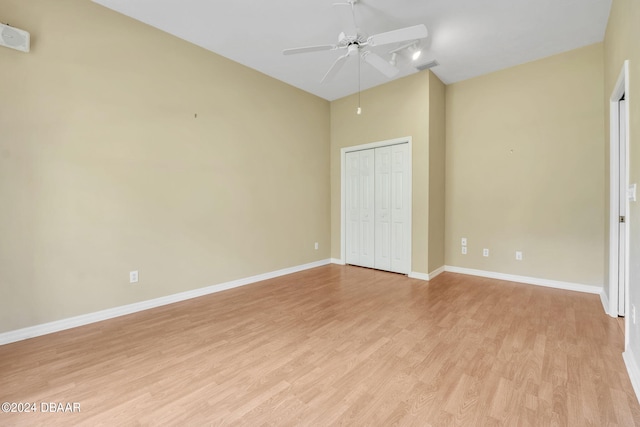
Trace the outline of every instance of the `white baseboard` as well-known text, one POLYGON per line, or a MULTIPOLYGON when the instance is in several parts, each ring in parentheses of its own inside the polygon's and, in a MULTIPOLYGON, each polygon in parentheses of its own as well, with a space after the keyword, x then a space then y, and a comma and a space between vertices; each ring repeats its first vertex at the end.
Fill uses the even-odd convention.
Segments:
POLYGON ((442 273, 445 272, 445 267, 444 265, 429 273, 429 280, 431 280, 433 279, 442 273))
POLYGON ((244 278, 202 288, 192 290, 157 298, 86 314, 11 331, 0 333, 0 345, 6 344, 93 323, 145 310, 206 295, 286 275, 329 264, 329 259, 318 261, 244 278))
POLYGON ((628 349, 622 354, 627 370, 628 374, 636 396, 636 398, 640 403, 640 370, 636 362, 635 363, 635 358, 631 350, 632 349, 628 349))
POLYGON ((507 274, 466 268, 451 266, 445 266, 445 271, 450 272, 477 276, 515 282, 547 287, 559 289, 575 291, 594 294, 600 294, 603 288, 598 286, 594 286, 569 282, 558 281, 531 277, 507 274))
POLYGON ((443 266, 435 270, 430 273, 412 272, 408 274, 408 277, 421 280, 427 281, 431 280, 439 275, 445 271, 445 266, 443 266))
POLYGON ((617 317, 617 312, 615 313, 611 313, 610 311, 610 307, 608 298, 603 287, 603 289, 600 293, 600 297, 604 310, 606 314, 612 317, 617 317))
POLYGON ((331 264, 345 265, 345 263, 340 259, 335 258, 331 258, 330 261, 331 264))
POLYGON ((409 278, 419 279, 420 280, 428 281, 431 279, 430 278, 429 274, 417 272, 410 272, 408 275, 409 278))

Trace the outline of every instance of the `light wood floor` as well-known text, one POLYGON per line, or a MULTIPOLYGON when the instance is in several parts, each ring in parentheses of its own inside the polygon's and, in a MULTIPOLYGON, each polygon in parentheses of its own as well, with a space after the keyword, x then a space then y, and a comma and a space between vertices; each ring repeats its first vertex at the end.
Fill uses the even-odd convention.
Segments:
POLYGON ((80 402, 82 412, 65 414, 0 414, 0 425, 308 425, 353 425, 576 426, 640 426, 640 409, 622 361, 623 336, 616 320, 605 315, 598 296, 446 273, 428 283, 374 270, 332 265, 140 313, 0 347, 0 402, 80 402))

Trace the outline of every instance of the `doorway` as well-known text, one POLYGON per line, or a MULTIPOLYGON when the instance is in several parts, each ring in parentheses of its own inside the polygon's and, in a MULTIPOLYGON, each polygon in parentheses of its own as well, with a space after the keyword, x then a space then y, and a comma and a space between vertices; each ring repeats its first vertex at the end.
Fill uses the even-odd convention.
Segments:
MULTIPOLYGON (((608 314, 613 317, 624 316, 628 311, 628 267, 629 263, 628 250, 628 213, 629 189, 628 161, 629 141, 628 135, 629 113, 627 98, 629 85, 628 77, 629 65, 626 60, 610 98, 610 193, 609 252, 609 303, 608 314)), ((628 341, 628 322, 625 318, 625 348, 628 341)))
POLYGON ((349 264, 406 274, 411 273, 411 210, 412 202, 411 179, 411 137, 397 139, 343 148, 341 152, 341 263, 349 264))

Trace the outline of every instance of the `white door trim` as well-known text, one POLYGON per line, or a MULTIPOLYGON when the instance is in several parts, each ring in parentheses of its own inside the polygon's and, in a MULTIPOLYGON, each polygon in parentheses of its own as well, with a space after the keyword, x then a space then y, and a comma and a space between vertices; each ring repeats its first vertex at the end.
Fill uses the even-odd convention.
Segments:
MULTIPOLYGON (((346 172, 345 157, 347 152, 359 151, 369 149, 395 145, 400 144, 407 143, 409 148, 409 168, 408 172, 409 176, 409 191, 411 203, 412 203, 412 137, 408 136, 406 137, 398 138, 342 148, 340 156, 341 164, 341 180, 340 184, 341 190, 340 234, 340 263, 345 265, 346 257, 346 238, 345 234, 346 224, 346 172)), ((408 221, 409 227, 409 239, 406 241, 409 266, 409 272, 411 272, 412 262, 412 209, 410 209, 408 221)))
POLYGON ((629 145, 626 137, 628 124, 626 119, 627 115, 626 100, 618 100, 618 123, 620 147, 619 170, 620 183, 623 183, 619 187, 619 215, 625 217, 625 223, 618 223, 619 229, 618 235, 619 239, 619 268, 618 273, 619 277, 618 286, 618 304, 617 308, 619 316, 626 316, 626 307, 627 283, 629 279, 629 226, 626 221, 629 216, 629 199, 628 195, 629 187, 629 145))
MULTIPOLYGON (((610 99, 610 178, 609 247, 609 301, 608 314, 613 317, 618 316, 618 285, 619 263, 618 254, 619 242, 618 227, 619 219, 618 215, 620 198, 619 157, 619 119, 618 102, 624 94, 628 101, 629 93, 629 61, 625 60, 616 84, 612 92, 610 99)), ((626 101, 626 128, 629 129, 629 103, 626 101)), ((628 160, 629 144, 629 132, 626 132, 625 144, 628 160)), ((628 340, 628 323, 625 317, 625 348, 628 340)), ((628 281, 626 279, 625 294, 628 295, 628 281)), ((628 313, 628 297, 624 311, 628 313)))

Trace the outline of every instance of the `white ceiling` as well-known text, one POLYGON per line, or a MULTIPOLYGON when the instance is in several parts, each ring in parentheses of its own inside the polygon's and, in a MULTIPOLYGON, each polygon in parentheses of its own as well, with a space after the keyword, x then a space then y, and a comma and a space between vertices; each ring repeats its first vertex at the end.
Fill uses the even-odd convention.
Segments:
MULTIPOLYGON (((357 21, 362 33, 371 35, 417 24, 426 24, 430 36, 420 42, 424 53, 418 63, 435 59, 441 64, 431 70, 445 83, 452 83, 590 44, 603 40, 612 0, 359 0, 355 7, 357 21)), ((341 7, 332 7, 332 3, 343 0, 274 0, 270 1, 200 0, 93 0, 98 3, 323 98, 333 100, 358 91, 357 61, 352 57, 332 82, 323 84, 319 82, 333 62, 343 51, 327 51, 287 56, 282 55, 283 49, 313 45, 334 44, 343 27, 341 7)), ((361 65, 362 90, 390 81, 363 61, 361 65)), ((402 57, 398 59, 399 78, 417 72, 409 59, 402 57)), ((399 46, 389 45, 370 48, 386 59, 390 58, 389 51, 399 46)))

